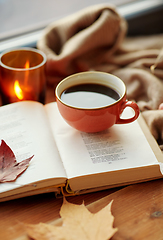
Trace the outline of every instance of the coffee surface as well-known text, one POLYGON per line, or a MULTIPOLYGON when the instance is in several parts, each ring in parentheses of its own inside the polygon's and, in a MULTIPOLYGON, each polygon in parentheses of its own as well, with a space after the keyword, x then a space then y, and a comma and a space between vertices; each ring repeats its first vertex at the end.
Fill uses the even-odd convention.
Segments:
POLYGON ((75 107, 84 108, 97 108, 106 106, 112 104, 117 101, 120 97, 118 93, 113 89, 109 87, 103 85, 97 84, 82 84, 74 86, 73 86, 65 90, 61 95, 61 100, 67 104, 75 107))

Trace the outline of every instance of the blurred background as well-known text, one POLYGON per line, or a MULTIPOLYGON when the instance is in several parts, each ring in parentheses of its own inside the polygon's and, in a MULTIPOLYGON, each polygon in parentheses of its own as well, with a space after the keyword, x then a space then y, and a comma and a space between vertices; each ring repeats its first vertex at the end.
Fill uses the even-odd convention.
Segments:
POLYGON ((9 48, 24 46, 29 46, 34 47, 42 31, 49 23, 62 18, 84 8, 88 6, 102 3, 106 3, 116 5, 120 13, 125 17, 129 24, 128 35, 147 34, 163 32, 163 0, 105 0, 104 2, 101 0, 0 0, 0 52, 1 52, 9 48))
MULTIPOLYGON (((100 0, 0 0, 0 39, 8 38, 12 35, 15 35, 20 33, 34 30, 43 27, 49 23, 79 10, 88 6, 101 3, 103 2, 100 0)), ((133 0, 107 0, 106 2, 116 5, 120 5, 135 1, 133 0)))

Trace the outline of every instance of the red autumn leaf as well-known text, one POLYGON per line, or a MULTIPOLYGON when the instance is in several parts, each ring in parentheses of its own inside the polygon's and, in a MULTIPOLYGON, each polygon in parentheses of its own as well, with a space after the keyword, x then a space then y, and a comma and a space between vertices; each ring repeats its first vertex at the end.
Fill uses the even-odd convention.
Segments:
POLYGON ((6 144, 4 140, 1 141, 0 150, 0 183, 8 182, 16 180, 16 178, 26 170, 28 166, 30 161, 33 157, 33 156, 27 159, 26 159, 19 163, 17 163, 16 158, 13 152, 10 147, 6 144))

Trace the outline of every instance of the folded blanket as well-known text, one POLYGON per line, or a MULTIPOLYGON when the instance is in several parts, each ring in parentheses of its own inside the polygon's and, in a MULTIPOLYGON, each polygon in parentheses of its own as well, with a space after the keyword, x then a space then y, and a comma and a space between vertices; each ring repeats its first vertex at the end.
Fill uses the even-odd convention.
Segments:
POLYGON ((47 67, 47 72, 48 82, 56 82, 62 79, 68 75, 81 71, 89 70, 91 68, 103 63, 104 55, 112 55, 118 48, 123 39, 126 32, 127 26, 125 21, 119 16, 114 7, 112 7, 105 5, 96 5, 87 8, 83 10, 51 24, 46 28, 44 33, 42 37, 38 42, 37 47, 46 53, 48 58, 47 67))
POLYGON ((37 43, 37 47, 47 54, 47 63, 46 67, 47 79, 48 84, 54 87, 60 80, 69 75, 77 72, 93 70, 108 72, 120 77, 125 83, 127 87, 127 96, 129 100, 135 100, 139 106, 148 125, 152 133, 160 145, 163 143, 163 111, 161 107, 163 102, 163 34, 151 36, 132 37, 127 37, 127 23, 123 17, 119 15, 115 7, 107 4, 102 4, 91 6, 67 17, 50 24, 44 31, 42 36, 37 43))

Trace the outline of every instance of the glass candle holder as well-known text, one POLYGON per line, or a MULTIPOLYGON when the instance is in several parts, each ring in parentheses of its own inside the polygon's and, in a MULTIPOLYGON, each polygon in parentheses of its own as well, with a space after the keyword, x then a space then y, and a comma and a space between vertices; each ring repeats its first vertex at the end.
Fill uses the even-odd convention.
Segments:
POLYGON ((44 53, 36 49, 30 48, 20 48, 22 49, 17 49, 2 53, 0 59, 0 91, 3 105, 15 102, 27 100, 40 101, 38 102, 44 103, 45 99, 46 84, 45 71, 46 57, 44 53))

